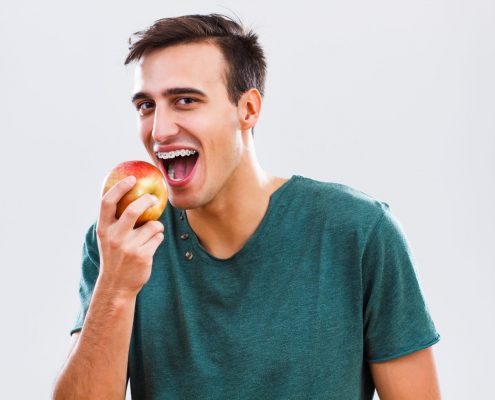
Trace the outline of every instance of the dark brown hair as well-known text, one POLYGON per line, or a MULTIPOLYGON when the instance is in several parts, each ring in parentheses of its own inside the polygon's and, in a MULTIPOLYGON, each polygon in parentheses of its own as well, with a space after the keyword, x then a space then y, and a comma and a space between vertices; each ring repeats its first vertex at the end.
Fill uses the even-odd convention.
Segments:
POLYGON ((218 46, 222 53, 227 65, 225 78, 228 95, 231 102, 236 106, 242 94, 251 88, 256 88, 263 97, 266 71, 266 63, 263 51, 258 42, 258 37, 252 30, 248 30, 243 26, 241 21, 236 22, 230 17, 218 14, 208 15, 189 15, 158 20, 151 26, 145 30, 134 33, 129 39, 129 53, 125 61, 125 65, 140 58, 147 51, 179 44, 184 44, 203 41, 212 43, 218 46))

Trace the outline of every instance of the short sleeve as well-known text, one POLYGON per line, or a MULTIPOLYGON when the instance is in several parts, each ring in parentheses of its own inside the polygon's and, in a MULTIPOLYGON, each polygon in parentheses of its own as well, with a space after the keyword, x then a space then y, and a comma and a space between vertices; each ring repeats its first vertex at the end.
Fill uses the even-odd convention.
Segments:
POLYGON ((377 362, 384 361, 412 353, 430 346, 438 342, 440 338, 433 323, 417 278, 413 257, 405 235, 399 223, 391 213, 387 204, 383 202, 383 213, 370 234, 363 255, 363 298, 365 356, 368 362, 377 362))
POLYGON ((75 332, 82 329, 83 324, 88 310, 91 298, 99 272, 99 254, 96 233, 96 223, 94 223, 88 230, 85 236, 82 252, 81 274, 79 287, 80 307, 75 324, 70 332, 71 336, 75 332))

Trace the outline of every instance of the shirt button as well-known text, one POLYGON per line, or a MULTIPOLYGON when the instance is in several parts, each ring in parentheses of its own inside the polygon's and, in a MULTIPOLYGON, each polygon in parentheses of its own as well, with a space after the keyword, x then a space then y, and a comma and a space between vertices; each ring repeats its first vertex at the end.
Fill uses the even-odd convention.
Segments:
POLYGON ((182 233, 180 236, 181 239, 183 240, 187 240, 189 238, 189 234, 187 233, 182 233))
POLYGON ((185 254, 185 258, 188 260, 191 260, 193 257, 193 253, 191 251, 187 251, 185 254))

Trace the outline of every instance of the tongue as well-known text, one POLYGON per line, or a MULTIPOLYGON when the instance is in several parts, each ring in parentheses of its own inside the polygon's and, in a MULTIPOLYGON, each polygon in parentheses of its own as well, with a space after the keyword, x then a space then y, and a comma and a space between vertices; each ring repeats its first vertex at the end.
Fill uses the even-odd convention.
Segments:
POLYGON ((191 172, 197 160, 197 156, 187 156, 185 157, 177 157, 174 164, 174 179, 182 180, 186 178, 191 172))

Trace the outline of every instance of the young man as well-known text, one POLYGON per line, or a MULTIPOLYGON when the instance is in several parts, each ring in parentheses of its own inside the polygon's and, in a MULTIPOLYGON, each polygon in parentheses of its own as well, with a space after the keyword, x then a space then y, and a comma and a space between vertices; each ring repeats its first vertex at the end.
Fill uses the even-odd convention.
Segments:
POLYGON ((54 388, 55 399, 123 399, 129 376, 133 399, 371 399, 376 387, 382 399, 440 399, 431 346, 440 340, 421 295, 405 236, 386 205, 354 189, 338 184, 320 182, 296 175, 288 179, 268 175, 257 162, 252 133, 261 110, 266 64, 255 34, 222 15, 165 18, 137 36, 126 62, 137 61, 133 102, 138 114, 141 139, 154 163, 161 168, 167 182, 169 203, 161 219, 133 230, 137 217, 154 202, 147 194, 130 205, 118 221, 115 217, 116 202, 133 186, 133 181, 121 180, 103 197, 98 221, 87 232, 83 250, 81 289, 82 308, 72 334, 71 352, 54 388))

